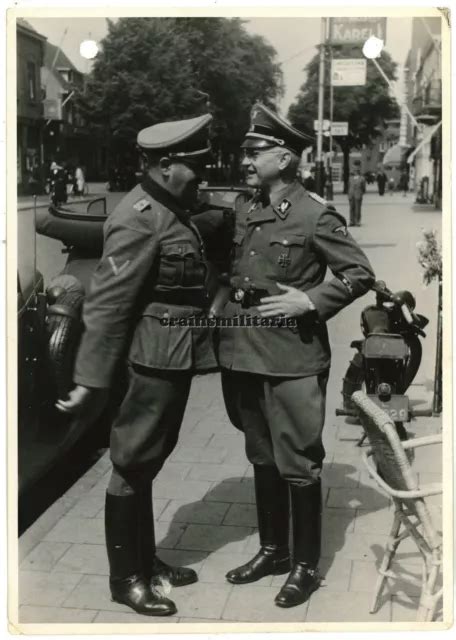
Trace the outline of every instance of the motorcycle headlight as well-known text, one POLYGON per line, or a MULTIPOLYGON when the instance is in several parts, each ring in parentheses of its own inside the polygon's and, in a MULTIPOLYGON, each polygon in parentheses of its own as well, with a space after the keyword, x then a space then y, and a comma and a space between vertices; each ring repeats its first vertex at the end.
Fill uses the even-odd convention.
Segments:
POLYGON ((377 388, 377 392, 380 398, 385 399, 389 399, 391 395, 391 386, 387 383, 380 383, 377 388))

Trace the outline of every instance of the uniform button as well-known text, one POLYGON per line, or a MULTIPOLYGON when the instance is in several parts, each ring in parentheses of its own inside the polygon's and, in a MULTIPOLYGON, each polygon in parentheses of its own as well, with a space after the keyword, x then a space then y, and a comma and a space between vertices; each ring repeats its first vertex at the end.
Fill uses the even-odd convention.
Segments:
POLYGON ((163 314, 163 318, 169 318, 169 314, 168 312, 164 312, 163 314))
POLYGON ((250 251, 250 256, 252 256, 256 255, 256 252, 253 250, 250 251))
POLYGON ((261 227, 258 226, 254 229, 257 231, 261 231, 261 227))
POLYGON ((249 282, 250 280, 250 278, 246 276, 244 279, 245 282, 249 282))
POLYGON ((288 245, 288 240, 286 239, 284 239, 283 242, 284 245, 288 245))

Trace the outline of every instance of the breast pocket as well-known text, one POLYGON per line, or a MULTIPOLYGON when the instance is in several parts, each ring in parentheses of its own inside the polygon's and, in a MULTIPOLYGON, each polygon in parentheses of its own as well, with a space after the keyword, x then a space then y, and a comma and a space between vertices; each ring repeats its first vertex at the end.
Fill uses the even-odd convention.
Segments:
POLYGON ((159 274, 159 284, 163 286, 176 287, 195 287, 204 286, 207 273, 207 266, 205 262, 201 257, 198 250, 189 243, 174 243, 161 246, 159 274))
POLYGON ((267 276, 285 280, 290 280, 299 276, 304 262, 304 257, 306 241, 306 236, 302 235, 276 232, 270 238, 267 259, 267 276))

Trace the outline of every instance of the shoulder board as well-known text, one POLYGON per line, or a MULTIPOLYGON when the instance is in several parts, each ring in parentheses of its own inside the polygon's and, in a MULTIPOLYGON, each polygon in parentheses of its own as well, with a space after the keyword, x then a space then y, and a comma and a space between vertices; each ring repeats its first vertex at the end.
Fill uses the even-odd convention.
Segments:
POLYGON ((142 212, 147 209, 151 207, 151 203, 148 199, 144 198, 136 202, 133 206, 134 209, 140 212, 142 212))
POLYGON ((314 200, 320 204, 324 206, 328 206, 328 202, 317 194, 313 192, 307 191, 308 195, 314 200))

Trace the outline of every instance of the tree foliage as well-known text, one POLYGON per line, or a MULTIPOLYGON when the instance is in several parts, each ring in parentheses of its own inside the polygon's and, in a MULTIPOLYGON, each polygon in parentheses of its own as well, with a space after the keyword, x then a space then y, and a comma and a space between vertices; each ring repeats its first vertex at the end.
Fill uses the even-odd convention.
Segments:
MULTIPOLYGON (((363 144, 370 145, 380 133, 385 120, 398 117, 399 111, 396 101, 389 94, 387 84, 373 63, 367 60, 367 77, 365 86, 345 87, 334 87, 333 120, 348 122, 349 135, 336 139, 344 154, 344 180, 348 177, 348 157, 351 148, 360 148, 363 144)), ((319 62, 319 52, 308 64, 305 69, 307 76, 294 103, 289 108, 288 117, 294 126, 310 135, 314 135, 313 123, 317 118, 319 62)), ((330 119, 330 110, 329 90, 330 84, 330 48, 325 46, 325 107, 324 118, 330 119)), ((396 64, 387 53, 383 52, 379 61, 380 66, 390 80, 396 80, 396 64)), ((333 58, 360 58, 359 49, 345 45, 332 47, 333 58)))
POLYGON ((262 37, 248 35, 240 19, 212 18, 122 18, 115 22, 108 21, 108 34, 101 43, 101 51, 95 61, 83 93, 77 98, 90 122, 105 125, 114 147, 132 147, 138 130, 162 121, 193 117, 210 110, 214 116, 213 132, 215 145, 227 153, 235 153, 248 126, 250 109, 255 100, 259 99, 272 106, 283 90, 280 67, 275 61, 276 52, 262 37), (209 96, 209 106, 205 94, 209 96))

